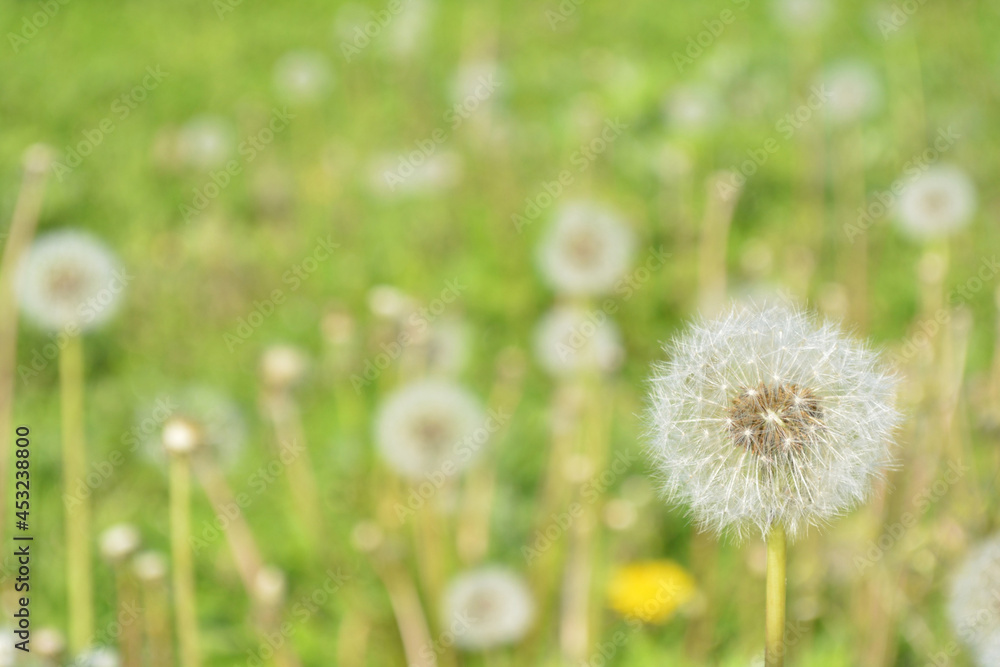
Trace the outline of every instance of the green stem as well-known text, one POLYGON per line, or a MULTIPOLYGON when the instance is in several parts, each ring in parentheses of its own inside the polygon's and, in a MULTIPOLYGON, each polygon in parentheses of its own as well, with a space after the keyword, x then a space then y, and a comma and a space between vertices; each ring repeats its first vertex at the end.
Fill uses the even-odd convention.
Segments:
POLYGON ((90 523, 90 502, 84 493, 86 458, 84 434, 83 393, 83 356, 81 339, 77 336, 68 336, 59 359, 62 417, 62 444, 66 539, 69 648, 74 654, 89 648, 93 635, 93 592, 91 576, 90 523))
POLYGON ((784 635, 786 599, 786 535, 783 527, 774 525, 767 539, 766 604, 765 659, 767 667, 783 667, 785 654, 784 635))
POLYGON ((186 455, 170 454, 170 502, 171 552, 173 563, 173 582, 175 601, 177 632, 181 663, 185 667, 197 667, 199 663, 198 634, 196 612, 195 584, 192 555, 190 545, 190 500, 191 474, 189 461, 186 455))

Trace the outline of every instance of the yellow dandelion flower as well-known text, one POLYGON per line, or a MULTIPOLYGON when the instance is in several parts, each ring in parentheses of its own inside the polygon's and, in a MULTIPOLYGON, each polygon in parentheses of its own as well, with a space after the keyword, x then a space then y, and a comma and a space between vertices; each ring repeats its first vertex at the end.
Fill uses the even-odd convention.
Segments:
POLYGON ((626 618, 635 618, 648 623, 662 623, 667 621, 678 608, 690 600, 694 595, 696 590, 694 580, 688 572, 678 564, 669 560, 656 560, 630 563, 619 568, 614 572, 608 587, 608 598, 610 607, 626 618))

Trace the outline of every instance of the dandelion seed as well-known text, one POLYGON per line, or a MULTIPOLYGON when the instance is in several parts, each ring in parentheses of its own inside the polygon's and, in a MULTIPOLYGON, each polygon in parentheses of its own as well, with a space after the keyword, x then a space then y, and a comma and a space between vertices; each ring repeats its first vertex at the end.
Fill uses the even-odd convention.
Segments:
POLYGON ((631 230, 618 214, 606 208, 589 202, 574 202, 561 208, 542 240, 539 250, 539 267, 550 285, 560 292, 569 295, 601 294, 610 291, 627 272, 632 262, 635 240, 631 230))
POLYGON ((651 449, 667 495, 686 504, 700 525, 718 532, 732 530, 740 539, 755 530, 765 538, 774 526, 782 526, 793 538, 812 526, 823 524, 869 498, 874 481, 891 461, 890 447, 899 416, 892 402, 896 381, 881 365, 875 353, 843 335, 837 328, 784 305, 737 306, 714 321, 698 321, 671 346, 672 360, 659 368, 654 378, 651 412, 651 449))
POLYGON ((868 64, 860 61, 845 61, 828 68, 821 83, 828 89, 830 98, 826 107, 828 117, 834 122, 842 124, 856 121, 872 116, 882 105, 882 86, 876 74, 868 64))
POLYGON ((530 590, 521 576, 505 568, 494 566, 488 566, 460 575, 449 584, 444 601, 444 625, 454 631, 456 645, 467 650, 484 650, 517 642, 524 637, 530 628, 535 616, 535 604, 530 590))
POLYGON ((40 327, 53 331, 76 329, 83 331, 98 327, 111 318, 120 304, 125 279, 122 274, 120 262, 102 243, 87 233, 73 230, 64 230, 50 233, 38 239, 31 247, 20 265, 17 276, 17 292, 21 308, 27 318, 40 327))
MULTIPOLYGON (((952 583, 949 602, 949 615, 955 633, 963 643, 978 654, 984 655, 991 652, 995 655, 1000 647, 1000 582, 1000 536, 995 536, 975 549, 960 568, 952 583)), ((995 666, 1000 662, 981 662, 981 664, 995 666)))
POLYGON ((296 51, 284 55, 276 64, 274 70, 274 83, 279 95, 285 100, 292 103, 303 103, 312 102, 324 96, 332 83, 333 78, 326 60, 321 54, 307 51, 296 51))
POLYGON ((557 306, 543 316, 537 327, 535 337, 535 355, 542 367, 554 377, 567 377, 592 371, 610 373, 619 368, 625 356, 619 331, 615 324, 603 314, 595 314, 574 306, 557 306))
POLYGON ((923 240, 947 236, 967 226, 976 210, 976 189, 969 177, 957 167, 946 165, 937 165, 929 168, 906 186, 900 196, 897 212, 897 220, 901 229, 915 239, 923 240))
POLYGON ((401 475, 415 480, 442 469, 445 464, 450 464, 456 471, 466 468, 481 450, 487 434, 485 428, 486 415, 480 402, 464 388, 446 381, 428 379, 414 382, 398 390, 387 398, 375 418, 375 438, 378 449, 384 460, 401 475))

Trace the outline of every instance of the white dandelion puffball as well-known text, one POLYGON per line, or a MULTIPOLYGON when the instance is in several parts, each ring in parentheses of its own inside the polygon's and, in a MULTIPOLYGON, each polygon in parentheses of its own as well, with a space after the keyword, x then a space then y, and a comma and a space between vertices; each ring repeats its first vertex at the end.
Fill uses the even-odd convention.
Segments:
MULTIPOLYGON (((958 571, 952 583, 949 604, 949 616, 956 636, 968 647, 975 650, 984 648, 990 640, 1000 640, 1000 536, 995 536, 974 550, 958 571)), ((982 663, 995 665, 1000 663, 982 663)))
POLYGON ((141 437, 144 452, 149 459, 159 464, 165 463, 167 451, 180 454, 209 455, 225 466, 233 464, 244 448, 247 436, 247 427, 239 406, 227 396, 212 388, 198 386, 188 388, 171 398, 166 408, 160 400, 154 406, 141 411, 133 431, 141 437))
POLYGON ((535 605, 531 591, 522 577, 506 568, 487 566, 458 576, 450 583, 446 592, 443 609, 445 626, 454 633, 456 645, 467 650, 483 650, 517 642, 529 631, 535 615, 535 605))
POLYGON ((161 553, 153 551, 147 551, 139 554, 135 557, 132 563, 132 568, 134 573, 139 580, 146 583, 157 582, 165 579, 168 570, 166 557, 161 553))
POLYGON ((574 202, 561 207, 542 239, 538 259, 541 271, 551 286, 560 292, 569 295, 607 294, 623 278, 629 269, 633 258, 635 241, 632 231, 627 224, 617 213, 590 202, 574 202))
POLYGON ((270 388, 278 390, 287 390, 299 384, 308 372, 309 359, 305 352, 296 346, 284 344, 276 344, 265 349, 260 362, 260 373, 263 383, 270 388))
POLYGON ((231 125, 225 118, 209 115, 203 115, 191 119, 179 131, 179 153, 183 162, 191 167, 202 169, 217 167, 225 163, 232 153, 235 143, 234 137, 235 133, 231 125))
POLYGON ((141 542, 140 531, 133 525, 124 523, 115 525, 107 529, 101 534, 99 544, 101 556, 110 563, 120 563, 137 551, 141 542))
POLYGON ((332 75, 326 60, 321 54, 307 51, 296 51, 284 55, 276 64, 274 70, 275 87, 282 98, 293 103, 314 101, 325 95, 332 82, 332 75))
POLYGON ((370 160, 367 170, 367 180, 369 188, 376 194, 388 196, 409 196, 433 194, 448 190, 461 182, 464 174, 464 164, 462 158, 455 151, 442 149, 428 155, 422 152, 407 149, 395 154, 380 154, 370 160))
POLYGON ((976 189, 969 177, 959 168, 949 165, 938 165, 929 168, 914 180, 906 185, 899 198, 896 217, 900 228, 912 237, 921 240, 943 237, 955 232, 968 224, 975 212, 977 204, 976 189))
POLYGON ((981 646, 977 647, 975 651, 976 663, 979 667, 997 667, 1000 663, 1000 634, 992 636, 985 640, 981 646))
POLYGON ((779 23, 791 30, 799 29, 812 30, 820 28, 826 24, 832 12, 832 6, 830 0, 774 0, 772 7, 772 12, 779 23))
POLYGON ((88 650, 78 655, 70 664, 71 667, 120 667, 120 661, 118 653, 112 649, 103 647, 88 650))
POLYGON ((723 116, 723 104, 718 93, 711 87, 704 85, 684 85, 676 88, 665 98, 663 107, 668 123, 677 130, 684 132, 699 132, 715 126, 719 123, 723 116))
POLYGON ((535 350, 536 358, 545 370, 555 377, 568 377, 593 371, 608 373, 618 370, 624 358, 624 352, 618 328, 605 313, 598 311, 591 312, 577 306, 556 306, 541 318, 535 334, 535 350))
POLYGON ((32 245, 20 264, 17 276, 17 292, 20 306, 26 318, 43 328, 55 331, 75 328, 84 331, 98 327, 110 319, 119 307, 122 294, 129 279, 116 256, 94 237, 86 233, 73 230, 62 230, 42 236, 32 245))
POLYGON ((835 64, 827 70, 821 82, 829 97, 826 108, 827 115, 834 123, 846 123, 869 117, 879 109, 882 103, 882 86, 876 74, 870 66, 861 61, 849 61, 835 64))
POLYGON ((876 478, 890 464, 893 435, 900 418, 894 404, 895 376, 883 367, 876 352, 848 338, 834 324, 817 322, 812 316, 783 304, 737 305, 716 319, 695 321, 668 349, 671 359, 657 368, 653 379, 650 411, 650 451, 667 496, 686 505, 698 524, 717 533, 730 532, 740 539, 755 531, 766 537, 774 525, 783 527, 793 539, 809 527, 823 524, 869 498, 876 478))
POLYGON ((480 452, 488 436, 486 413, 478 400, 461 386, 442 380, 425 379, 413 382, 391 394, 381 406, 375 419, 375 438, 378 449, 385 461, 401 475, 416 480, 432 473, 441 472, 450 475, 466 468, 480 452))

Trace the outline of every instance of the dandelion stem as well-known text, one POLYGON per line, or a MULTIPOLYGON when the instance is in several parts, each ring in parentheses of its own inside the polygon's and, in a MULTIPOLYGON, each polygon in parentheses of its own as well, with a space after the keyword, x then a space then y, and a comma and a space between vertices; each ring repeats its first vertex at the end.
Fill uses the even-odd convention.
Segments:
POLYGON ((4 537, 2 531, 7 528, 8 513, 6 505, 8 495, 7 486, 10 475, 10 442, 13 431, 13 400, 16 359, 18 311, 13 288, 15 271, 21 257, 33 238, 41 208, 49 164, 49 156, 45 148, 35 145, 25 153, 23 181, 16 203, 0 262, 0 518, 0 538, 4 537))
POLYGON ((786 536, 783 526, 777 525, 772 528, 767 540, 766 603, 765 655, 766 667, 783 667, 785 650, 784 637, 786 594, 786 536))
POLYGON ((181 662, 186 667, 197 667, 199 663, 194 573, 190 542, 190 498, 191 476, 188 456, 174 453, 170 455, 170 513, 172 570, 178 640, 181 662))
POLYGON ((86 461, 84 433, 83 394, 83 359, 82 342, 79 336, 68 336, 59 359, 61 391, 64 499, 66 512, 65 519, 66 525, 69 647, 73 653, 83 651, 90 645, 93 633, 93 617, 90 538, 90 509, 88 500, 79 493, 84 484, 86 461))

